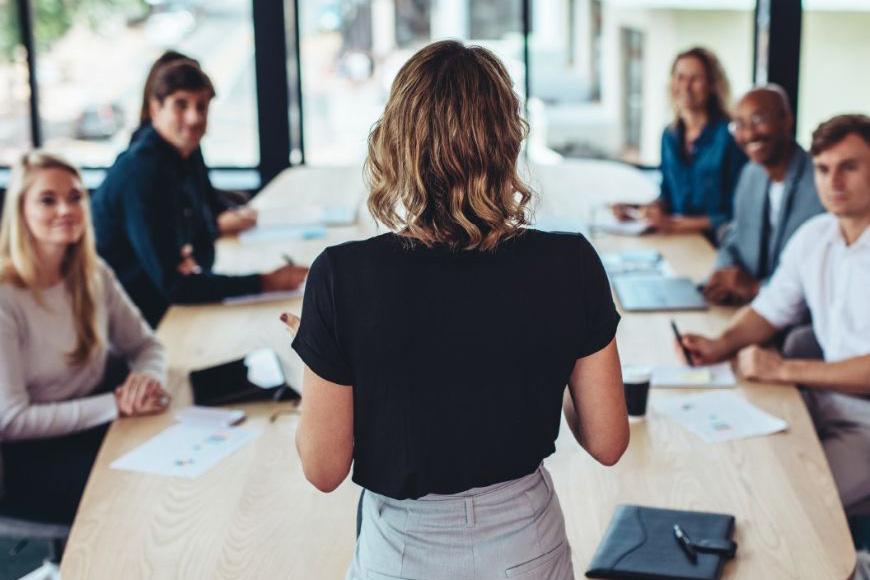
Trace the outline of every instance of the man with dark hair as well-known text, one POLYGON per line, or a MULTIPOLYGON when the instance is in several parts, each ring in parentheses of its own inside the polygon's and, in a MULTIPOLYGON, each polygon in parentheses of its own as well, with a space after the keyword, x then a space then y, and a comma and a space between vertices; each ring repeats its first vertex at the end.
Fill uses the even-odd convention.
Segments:
POLYGON ((718 251, 715 269, 704 289, 704 295, 711 302, 718 304, 746 304, 755 297, 762 283, 767 281, 777 267, 781 251, 791 236, 806 220, 824 211, 815 189, 811 158, 796 142, 792 135, 794 122, 787 96, 780 86, 770 85, 752 89, 740 99, 729 127, 737 143, 752 161, 744 167, 735 190, 734 218, 718 251))
POLYGON ((211 272, 215 257, 214 242, 218 235, 217 223, 207 196, 209 186, 193 155, 206 132, 209 103, 216 93, 211 81, 195 62, 183 58, 160 68, 154 75, 149 103, 151 125, 143 127, 128 149, 119 156, 93 197, 93 216, 99 253, 112 267, 127 292, 154 328, 171 304, 215 302, 230 297, 267 291, 296 289, 304 280, 308 268, 286 265, 268 273, 243 276, 218 275, 211 272))
POLYGON ((867 293, 870 288, 870 117, 859 115, 838 116, 822 124, 814 133, 812 148, 816 185, 823 205, 829 212, 810 219, 794 234, 783 251, 778 269, 748 308, 741 310, 726 331, 715 339, 689 334, 682 341, 695 363, 709 363, 724 360, 736 353, 738 370, 744 377, 760 381, 802 385, 816 426, 847 514, 860 514, 870 509, 870 300, 867 293), (773 349, 761 347, 779 331, 800 321, 809 309, 813 328, 824 359, 785 358, 773 349))
MULTIPOLYGON (((232 235, 240 233, 255 226, 258 218, 257 211, 248 205, 248 196, 242 192, 220 190, 213 186, 203 156, 200 146, 191 155, 191 162, 202 174, 202 179, 205 185, 205 193, 212 211, 216 217, 220 235, 232 235)), ((201 69, 199 62, 182 53, 172 50, 166 50, 152 65, 146 78, 143 93, 142 105, 140 109, 140 124, 131 137, 131 143, 137 139, 145 128, 151 125, 151 111, 150 103, 154 90, 155 79, 163 68, 171 63, 184 60, 201 69)))

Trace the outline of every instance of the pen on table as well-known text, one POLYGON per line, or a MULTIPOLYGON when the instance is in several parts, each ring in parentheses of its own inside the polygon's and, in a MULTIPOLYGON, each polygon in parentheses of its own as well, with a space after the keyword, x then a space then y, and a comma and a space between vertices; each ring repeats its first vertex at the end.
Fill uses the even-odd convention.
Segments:
POLYGON ((691 356, 688 350, 683 343, 682 337, 676 325, 675 321, 671 318, 670 324, 677 341, 684 355, 689 366, 694 366, 691 356))
POLYGON ((697 562, 697 554, 693 543, 678 524, 674 524, 673 529, 674 535, 683 551, 685 552, 688 558, 693 564, 697 562))

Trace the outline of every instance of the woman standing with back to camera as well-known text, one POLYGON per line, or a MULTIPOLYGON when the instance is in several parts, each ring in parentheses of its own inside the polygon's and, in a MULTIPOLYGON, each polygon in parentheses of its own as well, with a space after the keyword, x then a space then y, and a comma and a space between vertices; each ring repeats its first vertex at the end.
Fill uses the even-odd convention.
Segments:
POLYGON ((295 440, 307 478, 323 492, 337 488, 354 464, 353 480, 363 487, 361 529, 348 578, 414 578, 462 580, 513 577, 569 579, 573 572, 562 512, 542 460, 553 452, 562 410, 577 441, 599 462, 612 466, 626 449, 629 435, 615 335, 618 320, 603 267, 591 246, 581 235, 545 233, 525 228, 531 192, 517 175, 517 160, 527 127, 519 114, 520 104, 503 65, 489 50, 444 40, 422 49, 405 64, 396 78, 384 114, 370 135, 367 168, 371 188, 369 210, 391 233, 326 249, 311 266, 301 321, 293 346, 305 363, 305 406, 295 440))

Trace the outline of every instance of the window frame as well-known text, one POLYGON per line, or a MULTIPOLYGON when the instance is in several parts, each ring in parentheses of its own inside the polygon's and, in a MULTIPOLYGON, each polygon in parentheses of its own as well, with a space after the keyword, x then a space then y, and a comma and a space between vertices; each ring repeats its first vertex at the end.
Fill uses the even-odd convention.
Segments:
MULTIPOLYGON (((256 101, 258 122, 259 164, 255 167, 213 167, 215 177, 222 182, 221 175, 244 174, 236 181, 249 182, 253 191, 257 190, 286 168, 305 164, 305 142, 303 138, 304 113, 303 106, 299 14, 299 0, 288 0, 284 2, 264 2, 251 0, 255 50, 256 101), (291 95, 299 114, 291 123, 290 115, 291 95), (300 152, 298 163, 291 163, 291 148, 300 152), (288 65, 296 69, 291 87, 288 65), (256 184, 250 176, 254 170, 260 178, 256 184), (292 25, 288 31, 286 24, 288 18, 292 25), (293 62, 288 62, 288 56, 293 56, 293 62)), ((792 56, 800 53, 802 5, 788 0, 756 0, 753 63, 753 77, 756 81, 777 82, 785 87, 797 116, 799 59, 792 56), (766 44, 767 52, 762 54, 766 44)), ((17 7, 20 39, 27 53, 28 81, 30 92, 30 146, 39 147, 43 141, 39 111, 39 85, 32 80, 38 78, 34 37, 33 0, 14 0, 17 7)), ((522 0, 520 14, 523 37, 523 58, 527 73, 525 77, 525 95, 531 95, 529 41, 532 0, 522 0)), ((96 175, 107 167, 82 167, 96 175)), ((0 170, 0 187, 5 186, 4 172, 0 170)))

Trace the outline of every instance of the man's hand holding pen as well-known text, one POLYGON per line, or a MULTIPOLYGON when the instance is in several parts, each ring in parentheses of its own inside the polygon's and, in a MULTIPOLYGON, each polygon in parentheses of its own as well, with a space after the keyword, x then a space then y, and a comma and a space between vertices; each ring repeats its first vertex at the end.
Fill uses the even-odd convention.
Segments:
POLYGON ((296 265, 294 261, 286 255, 283 255, 285 265, 261 276, 263 291, 267 292, 271 291, 294 290, 300 287, 304 282, 309 270, 307 267, 296 265))

